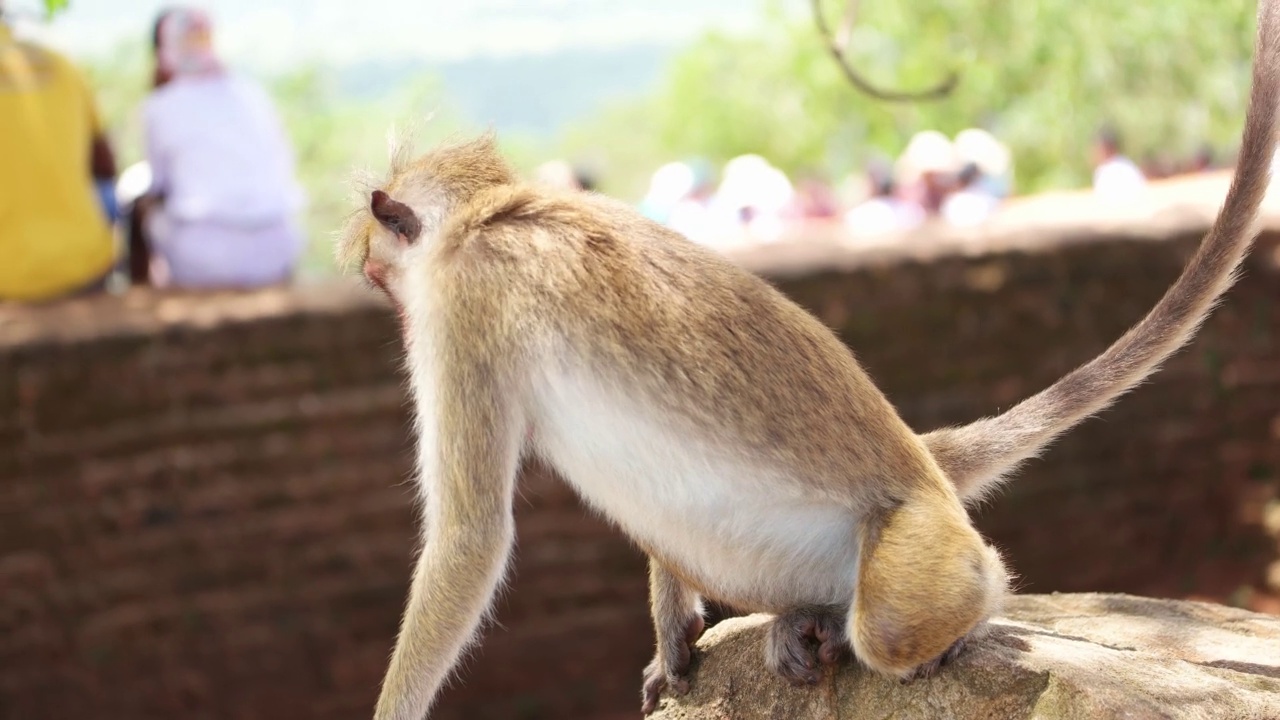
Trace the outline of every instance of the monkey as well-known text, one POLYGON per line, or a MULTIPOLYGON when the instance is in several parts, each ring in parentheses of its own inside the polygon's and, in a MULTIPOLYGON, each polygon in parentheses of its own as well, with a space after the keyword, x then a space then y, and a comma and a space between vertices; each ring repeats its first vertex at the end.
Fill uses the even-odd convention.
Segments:
POLYGON ((1000 610, 1012 576, 999 553, 973 526, 967 510, 1059 436, 1139 384, 1191 338, 1232 283, 1251 244, 1276 144, 1275 116, 1280 97, 1280 0, 1260 0, 1251 89, 1237 171, 1211 229, 1182 273, 1150 313, 1102 354, 1001 415, 920 434, 912 430, 835 333, 763 279, 605 195, 539 187, 521 180, 501 155, 493 132, 449 140, 415 157, 405 143, 393 150, 388 176, 364 191, 337 240, 337 254, 385 296, 399 317, 414 421, 421 542, 397 636, 374 710, 375 720, 421 720, 481 628, 503 583, 515 538, 512 504, 520 460, 536 456, 573 488, 589 508, 611 521, 647 555, 656 652, 642 676, 641 709, 652 713, 662 696, 687 693, 693 646, 704 626, 704 601, 771 615, 763 663, 792 684, 814 684, 826 666, 851 658, 874 673, 905 681, 930 676, 959 654, 1000 610))

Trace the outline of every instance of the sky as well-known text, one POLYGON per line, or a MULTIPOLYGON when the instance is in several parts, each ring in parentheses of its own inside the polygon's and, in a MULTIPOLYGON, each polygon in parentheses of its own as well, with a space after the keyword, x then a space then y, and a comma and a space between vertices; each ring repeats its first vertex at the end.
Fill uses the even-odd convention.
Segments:
MULTIPOLYGON (((678 43, 709 29, 748 30, 763 19, 763 0, 357 0, 205 0, 199 4, 213 14, 219 50, 240 62, 265 71, 284 70, 300 63, 319 60, 337 66, 373 61, 423 60, 432 62, 549 52, 569 48, 615 47, 639 44, 678 43)), ((164 0, 71 0, 70 8, 48 25, 27 23, 27 30, 75 56, 88 57, 108 52, 130 38, 146 37, 157 11, 171 3, 164 0)), ((39 13, 40 0, 2 0, 12 12, 39 13)), ((796 5, 795 0, 783 0, 783 5, 796 5)))

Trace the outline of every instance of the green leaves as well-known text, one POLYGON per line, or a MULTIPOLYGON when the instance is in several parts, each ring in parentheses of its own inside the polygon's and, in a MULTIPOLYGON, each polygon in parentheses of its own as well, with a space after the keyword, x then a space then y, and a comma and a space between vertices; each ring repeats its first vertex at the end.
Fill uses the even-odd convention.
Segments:
POLYGON ((44 0, 47 15, 51 17, 57 13, 67 8, 69 4, 69 0, 44 0))

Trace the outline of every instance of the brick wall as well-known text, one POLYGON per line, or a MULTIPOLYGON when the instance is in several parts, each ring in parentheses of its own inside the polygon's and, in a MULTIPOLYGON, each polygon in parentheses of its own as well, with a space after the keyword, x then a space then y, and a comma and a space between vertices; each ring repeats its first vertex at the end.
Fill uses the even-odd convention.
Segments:
MULTIPOLYGON (((0 719, 367 718, 390 648, 410 569, 413 536, 406 416, 392 320, 381 306, 348 288, 190 298, 147 295, 0 313, 0 719)), ((1276 553, 1261 518, 1280 477, 1280 235, 1267 234, 1242 280, 1196 342, 1151 383, 1059 443, 980 513, 981 528, 1005 548, 1027 591, 1102 590, 1240 600, 1240 587, 1257 586, 1276 553)), ((921 429, 972 419, 1008 406, 1100 350, 1147 310, 1176 274, 1200 233, 1183 229, 1162 242, 1123 233, 1032 249, 857 264, 828 262, 768 275, 842 334, 912 424, 921 429)), ((520 543, 511 586, 484 641, 440 706, 439 718, 636 718, 640 670, 651 650, 643 558, 544 472, 529 468, 517 512, 520 543)))

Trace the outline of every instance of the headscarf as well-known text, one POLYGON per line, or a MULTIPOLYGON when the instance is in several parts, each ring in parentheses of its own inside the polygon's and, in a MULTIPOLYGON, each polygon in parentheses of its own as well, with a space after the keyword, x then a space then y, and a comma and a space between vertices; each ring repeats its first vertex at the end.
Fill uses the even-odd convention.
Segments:
POLYGON ((212 23, 207 13, 198 9, 181 7, 167 11, 160 21, 156 33, 156 55, 159 68, 164 74, 174 78, 215 74, 222 71, 223 67, 212 45, 212 23))

